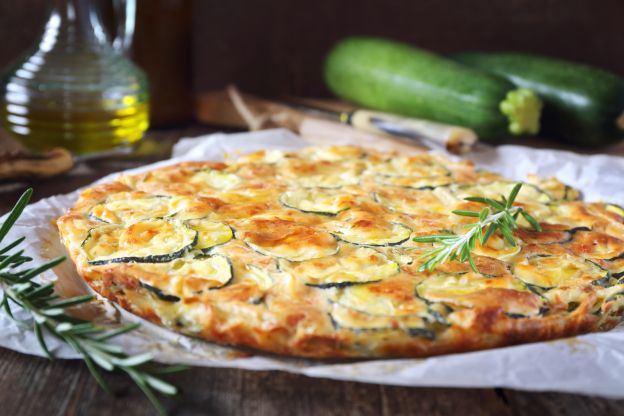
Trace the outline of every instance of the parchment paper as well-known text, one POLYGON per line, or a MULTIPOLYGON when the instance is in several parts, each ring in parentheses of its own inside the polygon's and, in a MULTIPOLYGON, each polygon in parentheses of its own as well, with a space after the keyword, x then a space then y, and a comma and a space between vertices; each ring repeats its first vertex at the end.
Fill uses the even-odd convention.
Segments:
MULTIPOLYGON (((106 322, 143 321, 139 330, 117 339, 129 353, 150 350, 158 361, 185 363, 198 366, 243 368, 253 370, 281 370, 316 377, 410 386, 490 387, 506 387, 526 390, 575 392, 624 399, 624 325, 609 332, 593 334, 561 340, 422 359, 364 360, 353 363, 335 363, 289 358, 257 353, 249 357, 237 354, 235 349, 197 340, 162 329, 118 309, 107 301, 99 299, 100 306, 108 311, 106 322)), ((555 177, 583 191, 587 201, 603 200, 624 205, 624 158, 612 156, 583 156, 568 152, 530 149, 517 146, 503 146, 492 148, 482 145, 469 157, 485 168, 521 181, 529 173, 555 177)), ((229 135, 221 134, 183 140, 174 148, 173 159, 129 171, 134 173, 185 160, 221 160, 225 154, 234 157, 238 154, 261 149, 295 150, 307 146, 300 138, 285 130, 270 130, 260 132, 229 135)), ((26 235, 26 254, 34 258, 35 263, 65 254, 52 221, 73 205, 78 195, 78 191, 45 199, 28 207, 6 240, 26 235)), ((16 324, 0 313, 0 346, 33 355, 43 355, 32 332, 16 324)), ((80 294, 88 290, 76 273, 71 262, 67 261, 53 271, 41 276, 43 280, 57 279, 57 288, 65 296, 80 294)), ((60 358, 78 358, 71 348, 50 337, 49 343, 53 352, 60 358)), ((110 175, 99 182, 111 181, 117 175, 110 175)), ((18 317, 26 317, 15 307, 18 317)))

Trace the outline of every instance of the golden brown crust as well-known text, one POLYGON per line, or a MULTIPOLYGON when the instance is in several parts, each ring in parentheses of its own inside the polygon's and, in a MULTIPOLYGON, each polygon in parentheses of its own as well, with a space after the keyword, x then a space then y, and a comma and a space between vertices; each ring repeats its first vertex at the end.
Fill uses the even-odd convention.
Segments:
POLYGON ((624 210, 607 204, 579 202, 577 192, 555 180, 532 177, 518 198, 518 204, 538 218, 544 229, 540 234, 523 227, 514 232, 520 246, 511 249, 494 236, 485 247, 476 247, 477 274, 466 263, 445 263, 432 272, 419 272, 420 254, 429 246, 413 242, 411 237, 444 231, 460 232, 469 219, 451 214, 452 209, 479 209, 481 205, 461 199, 468 194, 500 195, 513 184, 493 173, 477 171, 470 161, 454 163, 435 155, 404 156, 349 147, 304 150, 298 153, 258 152, 233 163, 187 162, 85 189, 75 206, 57 221, 61 236, 81 276, 97 292, 143 318, 183 333, 220 343, 250 347, 275 353, 311 357, 421 357, 551 339, 611 328, 619 322, 624 305, 624 210), (172 225, 177 232, 169 234, 152 226, 160 221, 172 225), (145 256, 145 245, 153 241, 156 257, 145 256), (192 236, 202 236, 203 248, 192 236))

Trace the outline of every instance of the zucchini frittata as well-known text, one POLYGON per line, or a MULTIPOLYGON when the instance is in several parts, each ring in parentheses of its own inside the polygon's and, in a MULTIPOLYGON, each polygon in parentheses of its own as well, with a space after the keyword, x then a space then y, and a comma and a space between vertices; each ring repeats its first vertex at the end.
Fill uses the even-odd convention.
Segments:
POLYGON ((59 231, 80 275, 97 292, 135 314, 176 331, 218 343, 249 347, 274 353, 311 357, 419 357, 551 339, 615 327, 624 311, 624 209, 614 204, 579 202, 579 192, 553 179, 528 178, 515 202, 538 220, 544 230, 536 232, 522 218, 514 235, 517 245, 512 247, 497 233, 473 251, 478 274, 466 263, 446 262, 429 272, 420 272, 421 255, 433 245, 414 242, 412 237, 444 233, 463 234, 472 219, 452 214, 452 210, 481 210, 481 204, 464 200, 467 196, 496 197, 509 194, 515 183, 493 173, 479 170, 469 161, 454 162, 429 153, 406 155, 347 147, 310 148, 297 152, 263 151, 247 155, 232 163, 188 162, 132 176, 120 176, 115 182, 95 186, 83 192, 74 208, 58 220, 59 231))

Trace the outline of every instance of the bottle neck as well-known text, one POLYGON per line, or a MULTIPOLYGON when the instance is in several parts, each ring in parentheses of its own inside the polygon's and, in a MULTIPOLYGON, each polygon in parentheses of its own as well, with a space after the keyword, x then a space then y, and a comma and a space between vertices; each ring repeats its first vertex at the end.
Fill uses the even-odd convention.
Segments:
POLYGON ((91 0, 50 0, 50 5, 48 17, 40 46, 41 49, 49 50, 56 46, 70 51, 76 49, 92 48, 103 45, 107 42, 105 33, 102 26, 100 17, 93 1, 91 0))

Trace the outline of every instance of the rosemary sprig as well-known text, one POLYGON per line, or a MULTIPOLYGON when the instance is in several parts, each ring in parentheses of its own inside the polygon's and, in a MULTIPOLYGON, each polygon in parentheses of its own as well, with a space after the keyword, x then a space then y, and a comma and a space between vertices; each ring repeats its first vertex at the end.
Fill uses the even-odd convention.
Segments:
POLYGON ((458 260, 462 262, 468 261, 473 271, 478 272, 472 254, 478 241, 483 247, 492 235, 499 229, 506 242, 512 246, 517 246, 513 236, 513 230, 518 228, 517 219, 520 215, 537 231, 542 231, 539 223, 528 213, 521 208, 513 204, 523 184, 517 182, 508 197, 503 196, 500 201, 489 198, 479 197, 469 197, 464 200, 480 203, 487 205, 480 212, 461 210, 452 211, 455 215, 478 218, 477 222, 465 225, 468 231, 462 235, 445 234, 415 237, 414 241, 422 243, 431 243, 439 245, 426 252, 420 257, 427 260, 419 267, 418 271, 432 271, 437 265, 447 261, 458 260))
POLYGON ((153 358, 150 353, 132 355, 126 354, 120 346, 109 342, 113 338, 136 329, 140 324, 132 324, 111 330, 87 321, 65 314, 66 309, 87 303, 92 300, 92 296, 81 296, 65 299, 55 294, 54 283, 41 284, 33 280, 39 274, 54 267, 64 261, 65 257, 60 257, 33 268, 19 267, 33 259, 24 255, 24 250, 15 250, 26 239, 22 237, 2 247, 1 243, 30 200, 32 189, 28 189, 20 198, 0 228, 0 285, 3 295, 0 305, 8 316, 24 327, 32 328, 42 349, 50 359, 55 359, 46 343, 44 334, 49 334, 68 344, 81 355, 91 374, 105 391, 111 392, 100 373, 100 368, 107 371, 120 370, 126 373, 140 388, 160 414, 166 414, 165 410, 156 396, 157 392, 166 395, 174 395, 178 392, 176 387, 160 379, 157 375, 181 371, 187 367, 181 366, 174 366, 162 368, 148 368, 144 366, 153 358), (12 303, 21 306, 33 318, 28 320, 18 320, 14 315, 11 307, 12 303))

